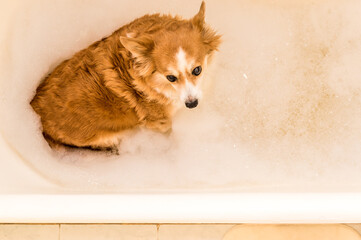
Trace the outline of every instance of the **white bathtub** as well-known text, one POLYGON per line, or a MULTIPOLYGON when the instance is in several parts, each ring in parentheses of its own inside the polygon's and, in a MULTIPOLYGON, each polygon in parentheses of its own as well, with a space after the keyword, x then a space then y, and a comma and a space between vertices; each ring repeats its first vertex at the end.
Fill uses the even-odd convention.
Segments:
MULTIPOLYGON (((29 126, 27 114, 12 115, 10 104, 25 106, 31 96, 21 98, 23 91, 20 85, 10 82, 19 71, 16 67, 22 64, 32 67, 37 62, 49 62, 38 71, 42 74, 29 72, 29 79, 33 82, 25 87, 33 90, 42 76, 61 60, 71 55, 75 49, 80 49, 115 29, 116 21, 123 23, 148 12, 176 12, 187 17, 192 16, 198 8, 199 2, 187 0, 187 8, 179 8, 185 5, 184 1, 170 1, 160 0, 156 2, 145 1, 141 4, 125 0, 116 6, 126 6, 126 9, 120 9, 118 14, 126 17, 117 16, 110 0, 103 3, 92 1, 29 1, 18 1, 0 3, 1 18, 0 53, 1 60, 0 102, 0 223, 361 223, 361 180, 356 175, 361 164, 356 161, 346 161, 345 165, 330 163, 332 170, 328 169, 329 165, 323 162, 314 167, 290 164, 281 171, 257 182, 252 179, 244 183, 238 178, 227 180, 227 173, 218 174, 217 169, 221 166, 215 164, 213 173, 220 179, 224 176, 224 182, 220 183, 212 179, 212 173, 203 183, 193 178, 183 185, 181 179, 176 179, 171 183, 156 182, 148 185, 147 178, 154 179, 160 174, 146 176, 143 187, 140 182, 127 187, 127 183, 114 187, 95 170, 69 169, 80 176, 76 179, 83 182, 73 187, 69 182, 63 183, 55 171, 45 171, 52 164, 50 159, 43 163, 47 168, 28 160, 38 158, 37 153, 32 147, 47 147, 45 142, 34 146, 29 140, 34 136, 24 130, 29 126), (87 25, 99 21, 98 10, 103 4, 110 16, 104 15, 106 24, 100 28, 92 28, 87 25), (46 40, 48 36, 44 29, 50 28, 51 24, 55 24, 60 28, 49 33, 51 38, 61 38, 63 34, 67 34, 62 43, 53 45, 46 40), (76 11, 80 11, 80 17, 74 19, 77 29, 73 31, 69 30, 69 21, 65 21, 67 25, 62 25, 62 19, 73 16, 76 11), (47 51, 38 54, 31 52, 31 48, 43 44, 47 51), (23 48, 25 58, 15 47, 22 41, 29 45, 29 49, 23 48), (48 11, 52 14, 59 14, 58 20, 53 17, 49 24, 43 16, 48 11), (312 174, 300 174, 294 178, 292 171, 310 169, 312 174), (37 38, 27 38, 38 34, 43 38, 45 43, 37 38), (23 31, 16 31, 19 26, 23 31), (11 125, 14 121, 19 125, 11 125), (27 22, 33 22, 27 27, 27 22), (14 102, 18 98, 20 103, 14 102)), ((306 3, 280 1, 273 6, 265 1, 254 3, 244 1, 242 7, 239 2, 230 0, 220 4, 215 1, 208 1, 209 22, 224 32, 237 31, 236 24, 225 24, 224 19, 218 19, 219 12, 226 12, 227 19, 231 21, 238 8, 243 9, 250 3, 250 15, 256 19, 262 11, 257 8, 264 5, 277 16, 277 9, 289 9, 296 12, 298 7, 304 7, 306 3)), ((247 168, 239 168, 245 172, 238 172, 250 176, 264 175, 268 171, 262 168, 262 161, 256 167, 251 165, 252 173, 247 172, 247 168)), ((167 168, 155 168, 156 173, 167 174, 167 168)), ((238 169, 231 168, 226 168, 232 176, 237 174, 238 169)), ((355 135, 355 147, 360 146, 359 135, 355 135)), ((250 76, 243 72, 239 74, 246 80, 250 76)), ((42 137, 40 133, 33 138, 39 142, 42 137)), ((330 9, 337 3, 330 1, 330 9)), ((248 33, 244 32, 242 38, 247 38, 248 33)), ((225 42, 232 40, 225 35, 225 42)), ((280 164, 275 157, 275 165, 280 164)), ((229 51, 229 45, 223 49, 229 51)), ((355 114, 361 114, 356 108, 355 114)), ((345 1, 351 5, 353 1, 345 1)), ((144 170, 140 175, 148 173, 144 170)))
POLYGON ((361 222, 361 194, 356 192, 310 193, 276 193, 272 192, 244 193, 188 193, 158 194, 98 194, 65 190, 41 177, 22 161, 12 149, 0 138, 0 154, 1 159, 0 166, 0 223, 357 223, 361 222))
POLYGON ((272 192, 244 193, 192 193, 154 194, 101 194, 71 191, 50 183, 30 169, 1 138, 0 143, 1 160, 0 165, 0 223, 357 223, 361 222, 361 194, 356 192, 300 193, 276 193, 272 192))

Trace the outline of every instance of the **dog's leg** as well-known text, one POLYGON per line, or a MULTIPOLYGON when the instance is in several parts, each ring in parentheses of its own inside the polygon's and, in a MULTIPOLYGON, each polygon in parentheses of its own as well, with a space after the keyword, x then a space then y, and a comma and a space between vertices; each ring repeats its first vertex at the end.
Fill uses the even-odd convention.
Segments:
POLYGON ((153 121, 146 121, 145 123, 145 127, 149 129, 161 132, 161 133, 170 134, 170 133, 172 130, 172 120, 169 118, 163 118, 165 119, 160 119, 153 121))

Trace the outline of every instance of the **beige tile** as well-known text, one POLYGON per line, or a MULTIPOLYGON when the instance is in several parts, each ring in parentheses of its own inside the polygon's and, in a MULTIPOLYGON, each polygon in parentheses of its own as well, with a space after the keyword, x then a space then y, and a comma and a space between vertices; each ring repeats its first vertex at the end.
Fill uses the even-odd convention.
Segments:
POLYGON ((241 239, 264 240, 291 240, 289 239, 298 240, 361 240, 361 236, 354 230, 350 227, 342 224, 262 224, 243 224, 245 225, 240 225, 233 228, 224 236, 223 240, 237 240, 241 239))
POLYGON ((0 224, 0 239, 3 240, 58 240, 59 238, 59 225, 33 225, 11 224, 0 224))
POLYGON ((124 240, 156 240, 156 231, 157 233, 156 225, 135 225, 101 224, 97 224, 95 225, 61 225, 60 230, 60 240, 124 240))
POLYGON ((159 240, 221 240, 225 234, 229 229, 233 227, 233 225, 210 225, 161 225, 159 229, 159 240))
POLYGON ((356 224, 346 224, 356 230, 360 235, 361 233, 361 224, 360 223, 356 224))

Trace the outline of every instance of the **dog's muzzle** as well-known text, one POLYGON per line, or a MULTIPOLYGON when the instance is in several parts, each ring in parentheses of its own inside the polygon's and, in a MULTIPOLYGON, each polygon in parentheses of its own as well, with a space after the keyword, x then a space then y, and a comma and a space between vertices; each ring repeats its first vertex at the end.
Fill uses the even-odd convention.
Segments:
POLYGON ((196 99, 194 100, 185 102, 186 107, 189 108, 195 108, 198 104, 198 99, 196 99))

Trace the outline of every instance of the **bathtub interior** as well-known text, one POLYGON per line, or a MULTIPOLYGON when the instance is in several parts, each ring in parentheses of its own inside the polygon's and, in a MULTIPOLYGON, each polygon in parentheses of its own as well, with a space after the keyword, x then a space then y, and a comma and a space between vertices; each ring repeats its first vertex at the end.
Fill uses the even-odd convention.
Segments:
MULTIPOLYGON (((289 191, 356 190, 361 188, 361 67, 361 27, 359 20, 361 13, 361 2, 357 0, 335 1, 322 1, 280 0, 271 2, 264 0, 221 1, 207 0, 206 21, 223 35, 223 43, 207 73, 204 97, 199 107, 193 110, 183 109, 175 116, 172 134, 167 136, 147 131, 139 131, 121 144, 119 156, 85 151, 52 151, 42 137, 39 120, 29 104, 41 79, 63 60, 137 17, 154 12, 177 14, 190 19, 197 11, 201 1, 138 0, 79 1, 16 1, 4 3, 1 27, 0 131, 10 149, 22 159, 24 164, 50 181, 68 189, 121 192, 156 191, 270 191, 283 189, 289 191)), ((2 151, 2 160, 8 159, 2 151)))

